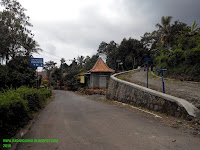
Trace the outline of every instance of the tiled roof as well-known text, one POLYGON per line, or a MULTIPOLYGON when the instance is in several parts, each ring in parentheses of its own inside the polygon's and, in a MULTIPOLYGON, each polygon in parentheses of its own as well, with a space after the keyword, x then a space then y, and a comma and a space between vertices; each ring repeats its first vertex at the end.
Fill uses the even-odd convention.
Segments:
POLYGON ((114 72, 114 70, 109 68, 104 62, 101 58, 99 58, 96 63, 91 70, 87 71, 90 72, 114 72))

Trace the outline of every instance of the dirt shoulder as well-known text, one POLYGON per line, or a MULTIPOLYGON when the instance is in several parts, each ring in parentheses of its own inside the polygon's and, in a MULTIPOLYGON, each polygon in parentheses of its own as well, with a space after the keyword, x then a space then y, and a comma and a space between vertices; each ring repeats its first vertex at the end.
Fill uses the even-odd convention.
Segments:
MULTIPOLYGON (((200 108, 200 83, 192 83, 174 80, 170 80, 164 79, 165 86, 165 90, 166 94, 172 95, 186 100, 190 102, 196 106, 196 107, 200 108)), ((133 73, 131 77, 130 78, 130 73, 126 75, 127 74, 123 74, 123 79, 130 82, 146 87, 147 77, 146 71, 141 70, 141 71, 133 73)), ((149 88, 154 90, 162 92, 163 91, 162 86, 162 79, 160 78, 154 77, 149 71, 149 85, 148 83, 149 88)))

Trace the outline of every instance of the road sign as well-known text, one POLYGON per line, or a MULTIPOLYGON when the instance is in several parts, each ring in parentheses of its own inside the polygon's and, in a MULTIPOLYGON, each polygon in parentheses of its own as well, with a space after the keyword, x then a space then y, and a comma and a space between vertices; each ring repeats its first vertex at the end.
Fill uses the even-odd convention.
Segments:
POLYGON ((167 71, 169 69, 165 68, 163 69, 156 69, 156 71, 161 71, 162 79, 163 91, 164 94, 165 92, 164 79, 163 75, 163 71, 167 71))
POLYGON ((166 68, 162 69, 156 69, 156 71, 161 71, 161 72, 169 70, 166 68))
POLYGON ((151 58, 144 58, 144 61, 153 61, 153 59, 151 58))
POLYGON ((43 67, 43 58, 30 58, 30 66, 33 67, 43 67))

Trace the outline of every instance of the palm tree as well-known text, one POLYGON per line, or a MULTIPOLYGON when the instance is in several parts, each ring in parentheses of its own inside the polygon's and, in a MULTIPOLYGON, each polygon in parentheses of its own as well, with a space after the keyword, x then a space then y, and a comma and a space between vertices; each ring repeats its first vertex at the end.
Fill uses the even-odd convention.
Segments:
POLYGON ((160 43, 168 44, 167 43, 167 39, 170 35, 171 31, 171 27, 170 23, 172 19, 172 16, 168 16, 164 17, 164 15, 161 20, 161 24, 157 23, 159 24, 156 24, 156 27, 159 28, 158 33, 159 35, 160 33, 160 43))

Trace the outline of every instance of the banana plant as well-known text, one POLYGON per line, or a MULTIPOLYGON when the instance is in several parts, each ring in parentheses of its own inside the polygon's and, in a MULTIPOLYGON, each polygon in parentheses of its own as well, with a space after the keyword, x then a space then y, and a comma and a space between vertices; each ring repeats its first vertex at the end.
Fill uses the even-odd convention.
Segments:
POLYGON ((197 27, 198 23, 197 25, 196 21, 194 21, 192 27, 191 25, 191 29, 190 33, 191 35, 195 33, 198 29, 197 27))

